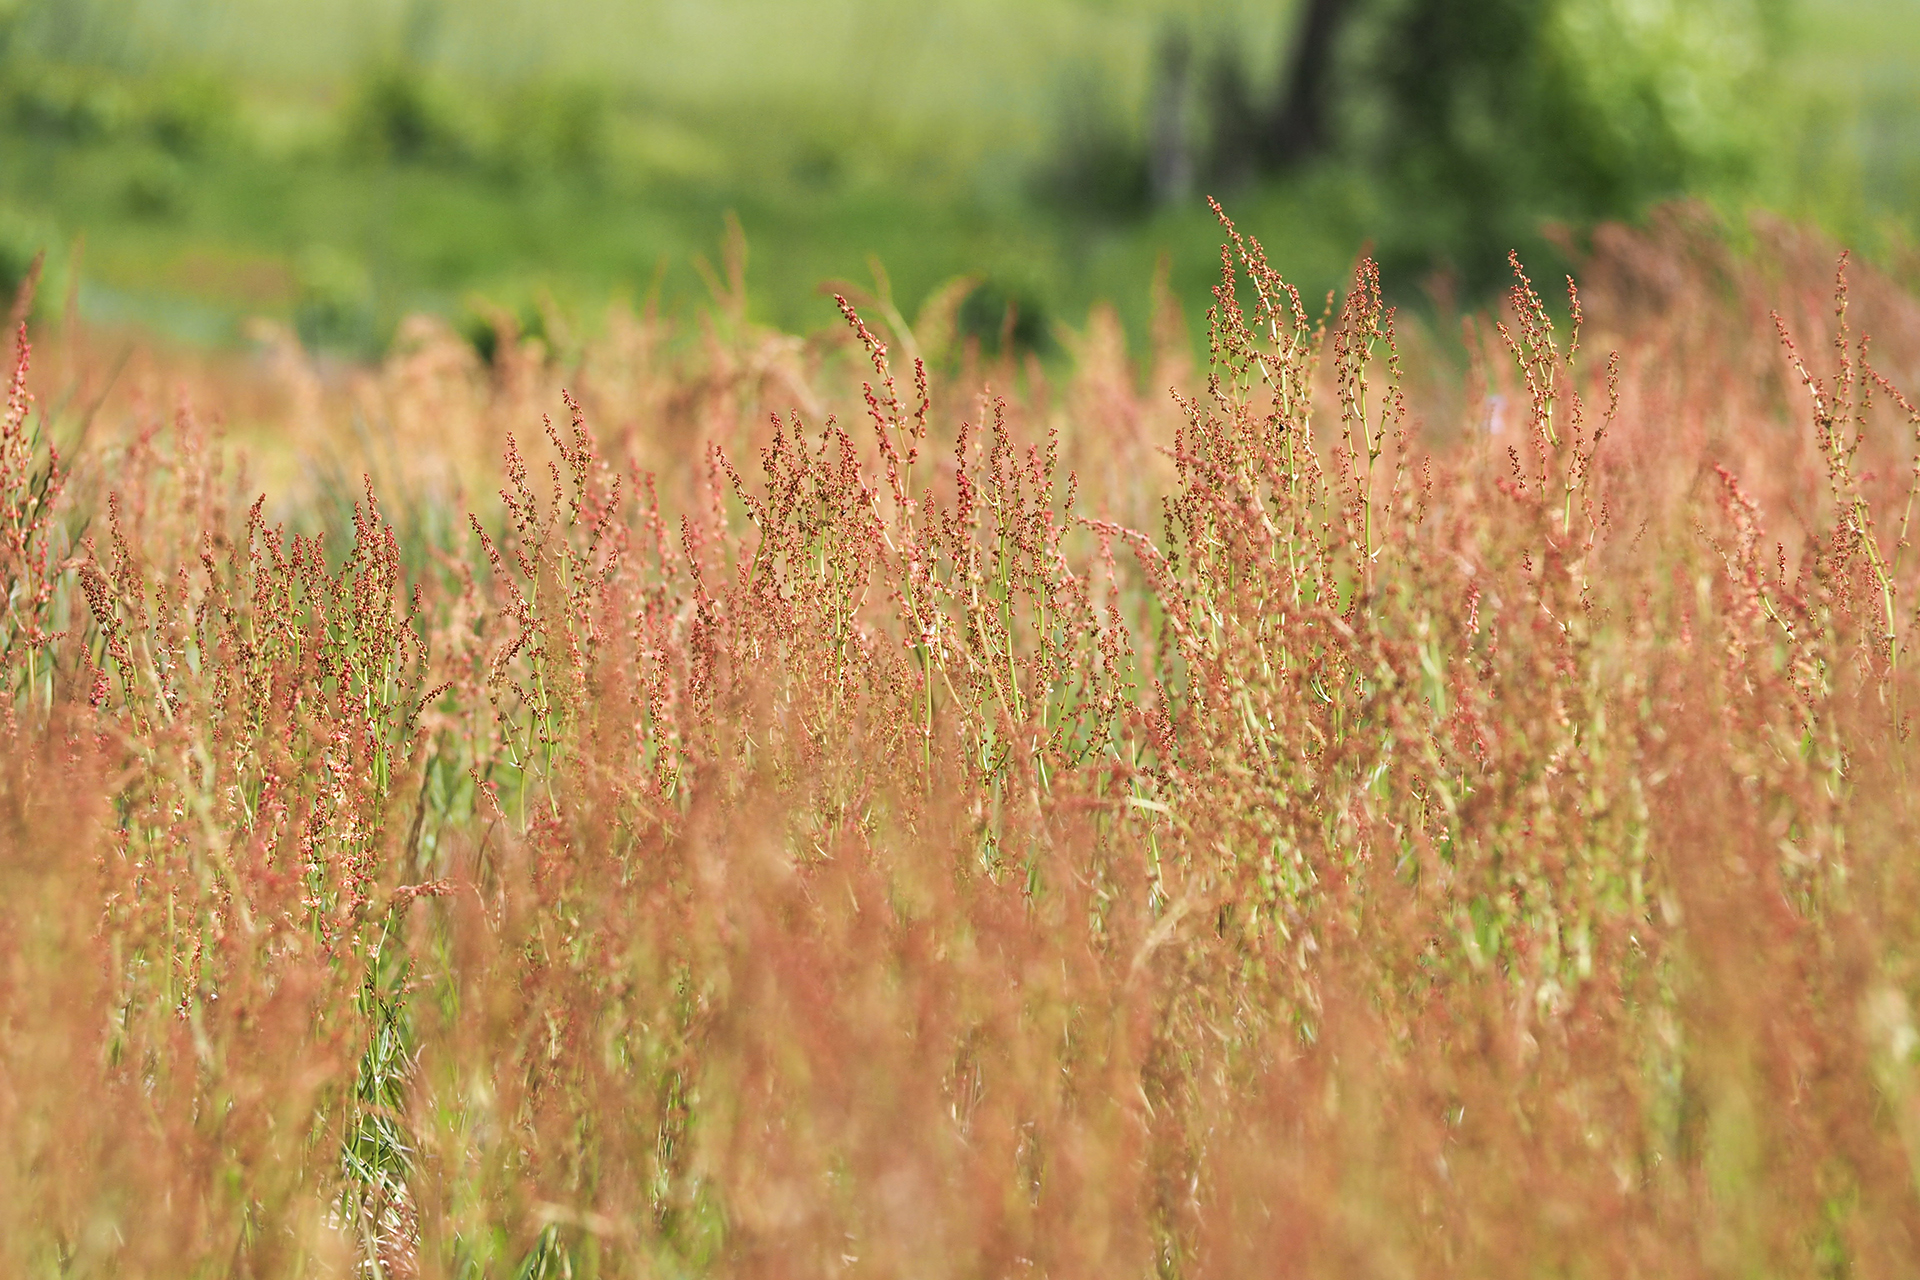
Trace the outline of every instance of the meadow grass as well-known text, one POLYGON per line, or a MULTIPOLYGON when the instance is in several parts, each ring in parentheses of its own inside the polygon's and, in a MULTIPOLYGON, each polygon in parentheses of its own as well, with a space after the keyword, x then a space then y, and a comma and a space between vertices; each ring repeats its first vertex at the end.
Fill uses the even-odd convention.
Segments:
POLYGON ((1643 231, 1604 227, 1559 326, 1519 266, 1505 307, 1463 321, 1472 377, 1451 383, 1361 262, 1336 311, 1319 319, 1229 224, 1202 369, 1167 309, 1153 367, 1132 365, 1111 315, 1090 322, 1067 377, 845 303, 843 337, 810 345, 749 322, 735 282, 691 346, 643 312, 570 351, 503 332, 488 366, 444 325, 419 320, 380 371, 331 387, 289 349, 277 401, 238 380, 119 377, 81 330, 31 360, 24 328, 0 438, 0 733, 0 1258, 11 1275, 1612 1275, 1907 1274, 1920 1246, 1920 979, 1912 747, 1920 417, 1898 389, 1920 372, 1920 302, 1810 234, 1763 224, 1741 252, 1698 210, 1675 209, 1643 231), (213 424, 222 404, 277 404, 290 432, 378 473, 279 523, 213 424), (496 498, 455 506, 477 457, 500 457, 496 498))

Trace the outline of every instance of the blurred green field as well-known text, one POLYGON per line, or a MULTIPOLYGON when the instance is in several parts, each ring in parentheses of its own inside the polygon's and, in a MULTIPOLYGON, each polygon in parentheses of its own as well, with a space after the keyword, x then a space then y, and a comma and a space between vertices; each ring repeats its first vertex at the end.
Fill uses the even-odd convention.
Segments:
MULTIPOLYGON (((915 4, 852 0, 552 4, 549 0, 224 0, 17 0, 8 76, 13 115, 0 139, 0 258, 49 247, 48 307, 71 295, 89 321, 140 325, 199 343, 235 343, 252 315, 297 323, 311 343, 356 355, 377 351, 399 316, 419 308, 474 320, 496 304, 531 320, 544 304, 588 316, 610 297, 655 298, 670 311, 702 306, 727 217, 737 215, 751 248, 749 287, 754 318, 805 331, 833 318, 821 280, 870 280, 869 259, 883 261, 905 310, 955 275, 988 281, 970 316, 990 341, 1006 299, 1016 300, 1043 341, 1053 321, 1077 322, 1097 298, 1115 302, 1136 334, 1145 326, 1154 264, 1167 254, 1177 294, 1198 309, 1211 280, 1215 229, 1198 193, 1176 207, 1117 209, 1057 197, 1061 188, 1130 181, 1122 169, 1146 126, 1157 42, 1178 24, 1206 67, 1230 55, 1261 94, 1279 77, 1294 5, 1237 0, 968 0, 915 4)), ((1786 43, 1777 141, 1746 197, 1823 226, 1875 256, 1897 255, 1914 229, 1920 162, 1920 10, 1898 0, 1799 0, 1786 43)), ((1336 286, 1362 243, 1391 235, 1398 212, 1350 171, 1325 167, 1221 193, 1310 297, 1336 286)))

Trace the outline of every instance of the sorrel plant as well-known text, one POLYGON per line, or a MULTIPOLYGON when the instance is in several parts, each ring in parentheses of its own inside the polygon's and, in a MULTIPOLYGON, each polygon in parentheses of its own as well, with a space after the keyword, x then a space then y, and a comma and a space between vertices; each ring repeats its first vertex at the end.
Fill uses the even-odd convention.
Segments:
MULTIPOLYGON (((1056 403, 1040 368, 925 357, 896 311, 878 332, 843 300, 858 391, 723 310, 694 368, 631 326, 588 355, 561 426, 504 446, 505 489, 468 518, 390 522, 370 480, 331 536, 289 530, 222 468, 228 452, 190 411, 59 460, 30 398, 24 329, 0 442, 0 653, 6 706, 0 785, 0 1260, 15 1275, 1445 1275, 1908 1274, 1920 1252, 1920 905, 1910 773, 1920 414, 1898 388, 1920 365, 1920 306, 1870 271, 1815 283, 1824 250, 1777 228, 1746 258, 1678 211, 1643 232, 1607 229, 1562 325, 1518 264, 1506 306, 1467 323, 1468 393, 1448 392, 1433 338, 1400 332, 1370 262, 1320 320, 1228 222, 1203 385, 1142 397, 1089 330, 1071 394, 1056 403), (689 455, 656 477, 634 461, 672 439, 689 455), (1892 356, 1870 355, 1857 307, 1891 331, 1892 356)), ((429 337, 364 392, 396 423, 474 439, 554 369, 519 347, 478 370, 429 337)))

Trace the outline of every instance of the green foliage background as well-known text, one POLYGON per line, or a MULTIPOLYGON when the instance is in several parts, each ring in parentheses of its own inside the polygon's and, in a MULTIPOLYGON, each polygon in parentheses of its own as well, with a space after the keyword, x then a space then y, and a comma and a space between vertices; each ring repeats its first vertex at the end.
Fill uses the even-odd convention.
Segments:
POLYGON ((877 255, 907 309, 957 275, 977 275, 1028 308, 1022 331, 1042 334, 1105 297, 1141 332, 1156 260, 1169 253, 1175 290, 1194 310, 1206 304, 1214 228, 1200 196, 1223 195, 1311 297, 1335 286, 1362 243, 1374 244, 1402 293, 1442 265, 1473 286, 1497 275, 1509 247, 1543 258, 1542 219, 1582 226, 1683 192, 1815 220, 1871 255, 1896 260, 1909 240, 1920 179, 1920 14, 1897 0, 1365 0, 1341 43, 1340 147, 1327 161, 1250 181, 1207 171, 1187 198, 1154 206, 1142 198, 1158 45, 1178 30, 1198 52, 1186 127, 1197 154, 1210 146, 1207 104, 1225 76, 1256 104, 1272 98, 1297 14, 1288 0, 946 0, 714 0, 710 3, 508 0, 0 0, 0 287, 17 278, 38 247, 50 250, 49 307, 65 296, 68 260, 85 243, 74 296, 88 317, 232 343, 256 313, 296 323, 314 345, 368 355, 408 309, 475 315, 491 302, 528 315, 548 300, 587 313, 610 296, 658 296, 669 309, 700 304, 726 215, 737 212, 754 252, 750 280, 757 317, 804 330, 833 320, 820 280, 866 277, 877 255))
POLYGON ((1651 201, 1680 192, 1745 193, 1764 177, 1767 126, 1789 127, 1790 114, 1769 108, 1775 69, 1791 35, 1786 6, 1774 0, 1402 0, 1379 5, 1362 20, 1356 99, 1364 116, 1358 130, 1408 214, 1396 229, 1398 255, 1417 259, 1438 252, 1465 259, 1478 276, 1499 275, 1505 249, 1525 243, 1541 216, 1573 220, 1631 216, 1651 201))

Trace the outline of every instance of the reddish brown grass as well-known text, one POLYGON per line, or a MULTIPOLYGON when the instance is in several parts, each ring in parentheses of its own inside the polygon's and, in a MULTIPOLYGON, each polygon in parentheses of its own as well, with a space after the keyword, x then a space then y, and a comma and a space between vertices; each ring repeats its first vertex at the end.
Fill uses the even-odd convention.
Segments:
MULTIPOLYGON (((1897 390, 1920 370, 1920 304, 1789 231, 1763 227, 1748 254, 1684 211, 1644 231, 1606 230, 1562 327, 1520 270, 1507 306, 1466 326, 1475 369, 1464 396, 1426 367, 1402 384, 1394 320, 1370 263, 1321 324, 1229 224, 1204 386, 1139 394, 1110 320, 1095 319, 1062 392, 1033 368, 893 362, 914 336, 846 308, 865 389, 847 396, 834 349, 759 332, 724 307, 694 350, 641 317, 566 358, 518 343, 486 370, 431 328, 347 396, 310 381, 287 402, 319 436, 350 401, 387 441, 334 533, 292 533, 222 468, 229 451, 191 412, 87 437, 68 466, 45 447, 78 413, 34 411, 24 337, 0 443, 0 732, 0 1264, 13 1275, 1908 1275, 1920 1261, 1920 890, 1910 776, 1918 574, 1909 547, 1920 417, 1897 390), (507 487, 462 523, 439 514, 474 449, 502 443, 507 487), (565 413, 540 439, 498 438, 543 400, 565 413)), ((69 343, 68 382, 105 378, 69 343)))

